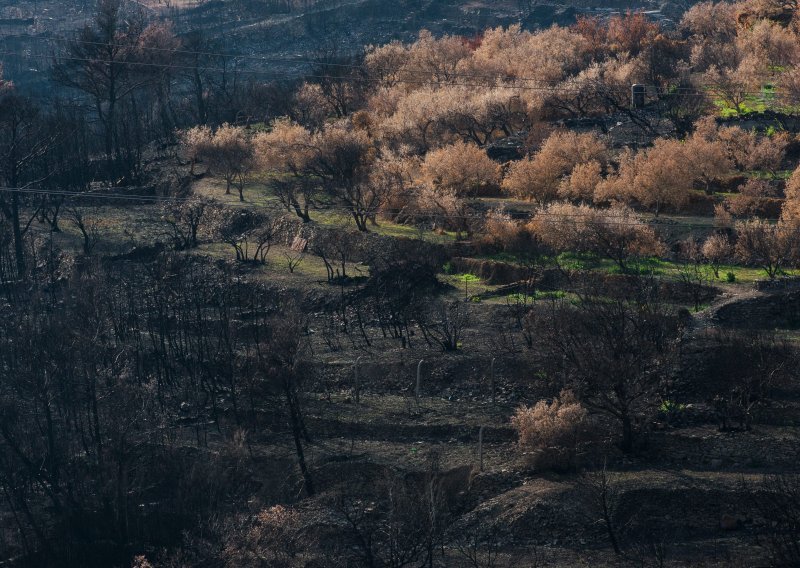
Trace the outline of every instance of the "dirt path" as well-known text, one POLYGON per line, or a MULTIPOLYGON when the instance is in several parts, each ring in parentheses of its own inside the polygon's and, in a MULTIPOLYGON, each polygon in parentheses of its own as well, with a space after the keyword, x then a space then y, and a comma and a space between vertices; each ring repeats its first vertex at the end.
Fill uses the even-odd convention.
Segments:
POLYGON ((709 328, 717 326, 717 313, 724 307, 741 302, 748 301, 757 298, 763 297, 776 292, 764 292, 751 287, 746 289, 736 288, 731 287, 726 289, 720 297, 708 307, 694 314, 693 315, 693 322, 692 333, 697 333, 709 328))

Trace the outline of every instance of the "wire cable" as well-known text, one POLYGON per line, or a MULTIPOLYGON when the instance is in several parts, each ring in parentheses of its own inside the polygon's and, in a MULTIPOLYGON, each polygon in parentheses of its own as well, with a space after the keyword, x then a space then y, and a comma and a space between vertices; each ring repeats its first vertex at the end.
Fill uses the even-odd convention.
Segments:
MULTIPOLYGON (((196 201, 197 197, 162 197, 150 195, 101 194, 90 192, 80 192, 27 188, 0 187, 0 192, 36 195, 50 195, 68 198, 109 200, 116 201, 142 202, 166 205, 173 203, 183 203, 196 201)), ((485 214, 474 213, 470 214, 456 214, 441 212, 430 209, 426 210, 408 211, 404 209, 377 209, 375 213, 401 214, 406 213, 411 217, 435 219, 456 219, 460 220, 475 219, 485 220, 485 214)), ((658 217, 631 222, 626 221, 604 220, 603 224, 609 225, 639 227, 654 224, 669 227, 698 228, 715 228, 719 226, 714 223, 701 223, 679 222, 668 220, 662 223, 658 222, 658 217)), ((544 211, 530 211, 530 218, 550 218, 563 220, 573 218, 593 217, 593 213, 555 213, 544 211)), ((276 203, 274 207, 268 205, 249 202, 223 202, 216 200, 220 206, 227 206, 274 210, 287 208, 276 203)), ((333 211, 348 215, 352 213, 353 209, 341 206, 317 207, 319 212, 329 212, 333 211)), ((777 222, 779 219, 761 219, 768 222, 777 222)))
MULTIPOLYGON (((11 51, 1 51, 0 56, 12 56, 30 59, 71 61, 98 64, 142 67, 147 68, 192 70, 267 76, 273 79, 298 79, 298 75, 273 70, 245 69, 231 69, 220 67, 171 64, 126 60, 116 60, 67 56, 56 57, 48 55, 33 54, 11 51)), ((393 79, 391 83, 436 87, 499 88, 512 90, 542 92, 554 94, 578 94, 585 91, 581 87, 569 88, 563 84, 575 79, 574 75, 552 86, 540 86, 509 84, 497 84, 498 81, 509 80, 517 81, 516 78, 496 76, 493 84, 459 82, 447 80, 439 81, 424 79, 415 80, 406 78, 393 79)), ((356 83, 382 83, 384 78, 364 76, 358 77, 313 73, 300 76, 306 79, 329 80, 356 83)), ((719 85, 706 85, 699 89, 679 87, 679 95, 685 96, 707 97, 709 93, 701 88, 723 90, 719 85)), ((646 85, 648 92, 658 95, 669 95, 677 93, 675 89, 646 85)), ((753 91, 736 91, 743 96, 764 96, 773 97, 776 95, 753 91)), ((471 77, 478 79, 483 76, 472 75, 471 77)))

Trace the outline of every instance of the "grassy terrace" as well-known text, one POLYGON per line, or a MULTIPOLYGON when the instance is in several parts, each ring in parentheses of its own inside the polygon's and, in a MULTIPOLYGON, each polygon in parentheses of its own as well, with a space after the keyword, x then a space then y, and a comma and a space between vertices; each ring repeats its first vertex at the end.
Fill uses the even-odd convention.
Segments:
MULTIPOLYGON (((269 254, 264 264, 254 263, 249 265, 252 269, 251 274, 257 278, 267 278, 272 282, 291 284, 304 284, 323 283, 327 282, 327 273, 321 257, 306 253, 290 273, 287 257, 298 259, 298 253, 285 246, 276 245, 271 247, 269 254)), ((231 246, 221 243, 211 243, 202 245, 196 249, 197 253, 221 259, 235 260, 235 252, 231 246)), ((358 263, 347 263, 347 274, 352 277, 367 276, 368 267, 358 263)))
MULTIPOLYGON (((225 181, 211 178, 202 180, 194 186, 195 194, 214 199, 223 204, 233 206, 249 206, 266 207, 282 212, 286 211, 277 198, 269 194, 262 181, 249 181, 245 186, 243 194, 245 201, 240 203, 237 192, 225 195, 225 181)), ((436 232, 419 229, 413 226, 397 224, 386 220, 380 220, 378 226, 370 226, 370 230, 378 234, 394 237, 415 238, 441 244, 447 244, 456 241, 456 236, 454 232, 436 232)), ((323 202, 320 208, 312 210, 310 214, 312 221, 327 227, 342 227, 355 229, 355 223, 351 216, 339 208, 327 207, 323 202)))
MULTIPOLYGON (((566 269, 575 270, 593 271, 611 274, 619 274, 623 273, 617 264, 610 260, 596 257, 592 255, 572 253, 561 253, 553 262, 566 269)), ((644 258, 637 260, 629 260, 627 273, 679 278, 682 267, 680 263, 658 258, 644 258)), ((767 277, 762 269, 730 265, 722 265, 719 269, 720 278, 716 279, 712 277, 709 283, 714 284, 732 283, 749 284, 767 277), (727 273, 732 273, 735 279, 731 283, 727 279, 727 273)), ((484 258, 505 262, 516 263, 517 259, 513 255, 506 253, 495 255, 488 255, 484 258)), ((699 264, 703 268, 711 272, 711 266, 707 264, 699 264)), ((797 274, 797 270, 790 270, 785 273, 791 275, 797 274)))
MULTIPOLYGON (((718 98, 713 101, 714 106, 718 109, 719 115, 723 118, 729 118, 768 111, 784 112, 788 114, 797 114, 800 109, 799 105, 788 105, 783 103, 777 96, 775 86, 771 84, 765 84, 761 88, 759 93, 751 93, 744 97, 738 108, 731 105, 728 101, 718 98)), ((774 71, 783 71, 783 69, 775 69, 774 71)))
MULTIPOLYGON (((89 214, 96 219, 99 239, 97 251, 103 254, 114 254, 127 251, 135 244, 150 244, 162 238, 158 221, 160 213, 158 204, 113 203, 90 208, 89 214)), ((311 254, 306 255, 293 271, 289 271, 287 256, 296 256, 286 247, 276 245, 272 247, 265 265, 252 264, 251 275, 290 285, 311 284, 326 281, 326 269, 321 259, 311 254)), ((226 196, 224 181, 208 177, 195 184, 196 193, 232 207, 243 206, 265 207, 280 213, 285 212, 278 200, 267 192, 263 182, 255 180, 248 183, 244 191, 245 203, 240 202, 236 191, 226 196)), ((501 288, 469 273, 452 273, 449 266, 444 266, 439 280, 452 287, 451 296, 489 303, 503 303, 519 300, 508 294, 493 294, 501 288)), ((708 232, 713 228, 713 220, 707 216, 691 215, 662 215, 657 219, 647 216, 658 229, 676 239, 708 232)), ((382 220, 377 225, 369 227, 372 232, 386 236, 419 239, 440 244, 450 244, 456 241, 455 233, 441 233, 382 220)), ((613 261, 586 254, 563 253, 549 263, 567 269, 619 275, 622 270, 613 261)), ((718 279, 711 276, 711 266, 703 265, 709 275, 709 284, 726 287, 748 286, 766 276, 760 268, 725 265, 720 267, 718 279)), ((656 257, 628 261, 628 273, 645 274, 676 281, 681 278, 681 264, 656 257)), ((356 229, 352 218, 343 211, 325 208, 312 210, 312 221, 323 226, 356 229)), ((519 212, 532 213, 536 207, 533 203, 505 198, 486 198, 481 201, 489 207, 505 207, 519 212)), ((233 248, 218 242, 202 244, 197 253, 220 259, 235 259, 233 248)), ((79 232, 70 223, 63 221, 62 232, 55 235, 58 245, 78 249, 81 238, 79 232)), ((521 265, 521 260, 515 253, 485 254, 474 258, 521 265)), ((527 300, 570 296, 566 291, 539 291, 527 300)), ((369 267, 353 262, 346 267, 350 276, 366 275, 369 267)), ((797 270, 786 274, 798 274, 797 270)))

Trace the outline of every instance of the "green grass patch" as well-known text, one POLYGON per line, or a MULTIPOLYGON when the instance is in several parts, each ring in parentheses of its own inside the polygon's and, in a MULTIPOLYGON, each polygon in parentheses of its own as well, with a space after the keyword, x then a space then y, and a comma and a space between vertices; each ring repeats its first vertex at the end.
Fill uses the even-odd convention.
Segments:
MULTIPOLYGON (((296 256, 296 252, 285 246, 273 246, 270 251, 265 264, 247 263, 241 265, 252 270, 253 274, 274 280, 281 279, 311 283, 323 283, 327 286, 327 271, 321 258, 311 254, 305 254, 302 261, 294 268, 294 272, 290 273, 288 267, 288 262, 285 255, 296 256)), ((193 250, 198 253, 225 260, 235 260, 235 251, 229 244, 218 242, 206 243, 193 250)), ((362 264, 348 263, 347 268, 348 277, 367 276, 368 267, 362 264)))
MULTIPOLYGON (((368 224, 368 230, 376 234, 398 238, 418 239, 437 244, 448 244, 456 241, 456 236, 454 232, 446 232, 438 233, 428 230, 424 230, 414 226, 398 224, 387 220, 379 219, 376 225, 368 224)), ((356 230, 355 222, 351 215, 338 209, 320 209, 310 211, 311 220, 323 226, 334 227, 345 227, 356 230)))
POLYGON ((497 286, 489 284, 478 276, 468 273, 458 273, 456 274, 442 274, 438 276, 440 281, 453 287, 457 290, 460 297, 469 299, 477 295, 481 295, 497 289, 497 286))
POLYGON ((718 108, 721 118, 730 118, 740 116, 744 116, 754 113, 760 113, 773 108, 774 104, 774 94, 766 93, 763 92, 759 95, 748 95, 737 109, 727 102, 720 99, 714 99, 714 105, 718 108))
POLYGON ((532 303, 539 300, 556 299, 565 299, 569 294, 562 290, 547 291, 537 290, 530 294, 526 294, 518 293, 510 294, 505 297, 506 301, 513 303, 525 304, 526 303, 532 303))
POLYGON ((760 170, 747 171, 746 174, 747 176, 753 179, 766 180, 786 180, 790 177, 794 170, 780 170, 773 173, 768 171, 760 170))
POLYGON ((559 254, 555 259, 558 265, 568 270, 587 270, 602 268, 602 260, 592 255, 588 255, 583 253, 565 252, 559 254))
MULTIPOLYGON (((211 176, 194 184, 195 193, 229 206, 245 206, 266 207, 276 212, 290 214, 275 196, 271 194, 265 183, 270 179, 276 177, 272 174, 252 175, 245 185, 243 192, 244 202, 240 202, 237 191, 233 188, 231 194, 225 194, 225 181, 211 176)), ((448 244, 456 241, 456 233, 447 231, 443 232, 435 232, 408 225, 404 225, 385 220, 379 220, 376 226, 368 225, 368 231, 391 237, 419 239, 438 244, 448 244)), ((356 229, 355 221, 348 212, 332 206, 327 209, 324 202, 320 208, 310 210, 311 221, 323 226, 356 229)))
POLYGON ((579 301, 578 295, 574 293, 561 290, 537 290, 528 294, 522 293, 516 293, 504 295, 498 295, 490 297, 485 301, 490 304, 507 306, 508 305, 523 305, 532 306, 537 302, 560 300, 566 300, 574 303, 579 301))
POLYGON ((263 182, 255 179, 248 180, 245 184, 243 191, 244 203, 239 200, 237 188, 232 188, 230 194, 226 194, 226 184, 224 180, 212 177, 207 177, 195 183, 193 187, 195 194, 212 199, 220 203, 232 206, 246 206, 267 207, 275 209, 282 209, 282 206, 277 198, 270 193, 263 182))
MULTIPOLYGON (((732 265, 723 265, 719 267, 719 278, 711 277, 709 284, 713 285, 726 284, 752 285, 755 281, 767 279, 767 275, 763 269, 755 267, 747 267, 732 265), (734 282, 729 282, 727 276, 728 272, 734 274, 734 282)), ((661 275, 678 279, 682 264, 670 261, 661 261, 661 275)), ((799 272, 795 270, 787 270, 785 275, 794 275, 799 272)), ((707 264, 701 264, 706 269, 711 273, 711 267, 707 264)))

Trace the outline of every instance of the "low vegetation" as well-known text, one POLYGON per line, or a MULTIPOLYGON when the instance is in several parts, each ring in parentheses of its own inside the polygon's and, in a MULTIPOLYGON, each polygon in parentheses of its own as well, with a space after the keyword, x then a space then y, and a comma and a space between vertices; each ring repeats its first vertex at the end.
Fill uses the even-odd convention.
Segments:
POLYGON ((235 59, 209 41, 115 0, 101 0, 93 21, 67 37, 52 59, 53 100, 42 102, 11 81, 0 81, 0 520, 0 562, 12 566, 368 566, 793 565, 797 563, 798 284, 800 260, 800 171, 797 127, 800 18, 796 4, 769 0, 695 3, 672 28, 636 11, 578 18, 573 24, 532 31, 518 24, 469 37, 420 32, 414 41, 367 46, 357 58, 320 55, 305 80, 289 82, 240 75, 235 59))

